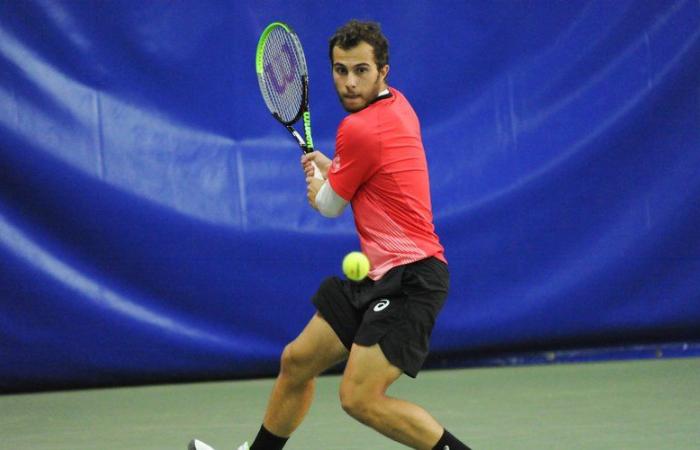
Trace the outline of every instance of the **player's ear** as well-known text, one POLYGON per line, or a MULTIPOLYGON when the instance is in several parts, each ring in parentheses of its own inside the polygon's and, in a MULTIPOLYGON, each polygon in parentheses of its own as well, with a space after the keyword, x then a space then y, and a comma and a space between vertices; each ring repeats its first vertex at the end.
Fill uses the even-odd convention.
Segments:
POLYGON ((389 70, 389 66, 390 65, 386 64, 379 70, 380 74, 380 75, 383 81, 386 81, 386 79, 388 75, 389 70))

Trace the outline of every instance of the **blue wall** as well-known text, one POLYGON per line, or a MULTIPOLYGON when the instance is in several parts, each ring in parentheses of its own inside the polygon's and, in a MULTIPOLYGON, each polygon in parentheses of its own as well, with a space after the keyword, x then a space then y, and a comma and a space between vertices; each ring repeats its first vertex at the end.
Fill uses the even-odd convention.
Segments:
POLYGON ((390 82, 410 99, 421 119, 431 174, 436 227, 444 243, 453 278, 451 295, 433 336, 433 359, 504 352, 699 340, 700 331, 700 4, 696 1, 444 1, 348 2, 200 1, 8 1, 0 2, 0 390, 12 390, 246 376, 275 373, 279 352, 313 314, 309 299, 324 276, 340 273, 341 256, 358 247, 351 215, 332 221, 316 215, 306 204, 297 146, 269 116, 258 91, 253 59, 258 36, 268 22, 282 19, 297 29, 308 56, 316 146, 332 154, 336 126, 344 115, 332 88, 326 42, 337 26, 353 17, 379 20, 392 44, 390 82))

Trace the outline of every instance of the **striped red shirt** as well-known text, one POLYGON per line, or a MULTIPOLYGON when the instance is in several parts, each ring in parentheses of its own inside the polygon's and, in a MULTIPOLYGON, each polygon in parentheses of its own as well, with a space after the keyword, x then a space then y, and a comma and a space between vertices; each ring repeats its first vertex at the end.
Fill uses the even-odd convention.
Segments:
POLYGON ((413 262, 433 256, 445 262, 444 250, 434 229, 429 187, 427 164, 421 137, 419 120, 408 101, 398 90, 390 88, 390 97, 376 101, 358 112, 348 115, 341 123, 337 131, 335 155, 328 175, 329 183, 336 193, 351 204, 362 250, 368 257, 371 263, 370 278, 377 280, 393 267, 413 262))

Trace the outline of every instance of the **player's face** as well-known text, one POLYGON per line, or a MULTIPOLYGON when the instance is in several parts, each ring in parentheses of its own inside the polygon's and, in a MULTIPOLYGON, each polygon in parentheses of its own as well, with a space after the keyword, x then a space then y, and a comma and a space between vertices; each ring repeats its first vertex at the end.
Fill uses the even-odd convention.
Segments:
POLYGON ((378 70, 374 57, 374 51, 371 45, 363 41, 355 47, 345 50, 337 46, 333 48, 333 77, 336 89, 343 107, 349 112, 357 112, 370 104, 386 86, 385 79, 389 69, 388 64, 378 70))

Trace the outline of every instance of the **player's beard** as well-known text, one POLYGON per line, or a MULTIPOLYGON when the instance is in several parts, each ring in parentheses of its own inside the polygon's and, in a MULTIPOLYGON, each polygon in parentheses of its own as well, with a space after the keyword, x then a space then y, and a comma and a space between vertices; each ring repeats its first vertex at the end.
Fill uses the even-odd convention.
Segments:
POLYGON ((358 96, 353 98, 359 99, 360 101, 351 102, 353 104, 348 104, 349 100, 339 91, 336 92, 343 107, 347 112, 352 113, 360 111, 370 105, 377 97, 382 87, 382 83, 381 74, 378 74, 370 92, 366 95, 362 94, 358 94, 358 96))

